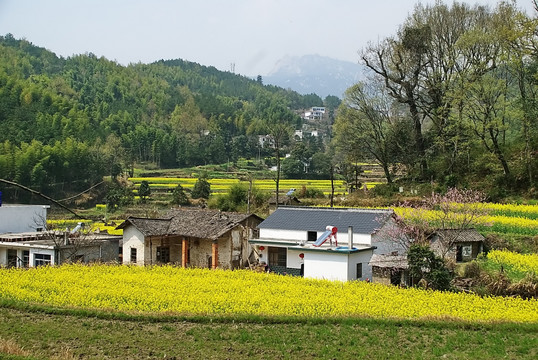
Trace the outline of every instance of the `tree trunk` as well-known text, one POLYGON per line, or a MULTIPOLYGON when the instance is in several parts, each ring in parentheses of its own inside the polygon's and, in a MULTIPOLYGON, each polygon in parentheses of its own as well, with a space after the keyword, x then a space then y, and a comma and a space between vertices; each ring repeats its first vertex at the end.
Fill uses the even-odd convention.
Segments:
POLYGON ((279 190, 280 170, 280 159, 279 148, 279 144, 276 144, 276 153, 277 169, 276 188, 276 208, 278 208, 279 204, 279 190))
POLYGON ((385 174, 386 180, 387 178, 387 183, 390 184, 392 183, 392 178, 390 172, 390 170, 387 163, 383 162, 382 165, 385 174))
POLYGON ((424 139, 422 134, 421 123, 420 117, 417 105, 414 100, 410 100, 408 103, 411 115, 413 120, 415 136, 417 156, 418 156, 420 160, 420 164, 421 178, 424 179, 427 169, 427 163, 425 157, 425 144, 424 139))
POLYGON ((493 149, 494 154, 496 155, 502 166, 505 175, 510 175, 510 171, 506 160, 501 150, 496 137, 493 133, 493 129, 489 129, 489 134, 492 141, 493 149))

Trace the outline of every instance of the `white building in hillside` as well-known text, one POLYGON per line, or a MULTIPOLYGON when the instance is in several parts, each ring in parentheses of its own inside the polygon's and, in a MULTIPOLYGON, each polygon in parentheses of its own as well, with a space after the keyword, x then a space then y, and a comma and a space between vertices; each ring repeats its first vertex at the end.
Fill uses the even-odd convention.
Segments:
POLYGON ((372 268, 369 263, 373 254, 392 254, 402 250, 399 245, 385 238, 383 229, 393 225, 391 210, 380 210, 292 207, 280 207, 259 225, 259 238, 248 240, 255 247, 258 254, 260 263, 265 263, 271 271, 313 278, 345 281, 352 280, 366 280, 372 278, 372 268))
POLYGON ((0 234, 7 233, 14 233, 43 231, 45 228, 47 217, 47 209, 51 207, 47 205, 32 205, 2 204, 0 207, 0 234))
POLYGON ((310 110, 305 112, 303 118, 303 119, 308 120, 321 120, 323 117, 325 113, 325 107, 312 107, 310 110))

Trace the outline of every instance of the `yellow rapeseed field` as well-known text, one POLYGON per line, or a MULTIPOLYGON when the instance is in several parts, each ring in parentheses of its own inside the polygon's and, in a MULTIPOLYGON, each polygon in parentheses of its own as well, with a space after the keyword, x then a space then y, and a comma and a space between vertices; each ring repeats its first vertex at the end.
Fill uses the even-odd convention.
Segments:
POLYGON ((508 266, 517 271, 524 272, 533 272, 538 275, 538 254, 521 254, 513 252, 507 251, 495 250, 491 250, 487 256, 488 260, 493 261, 504 266, 508 266))
MULTIPOLYGON (((480 229, 485 229, 496 232, 505 233, 511 233, 531 235, 538 235, 538 219, 517 216, 493 215, 485 214, 476 218, 477 227, 480 229)), ((402 207, 397 207, 393 210, 399 215, 412 221, 414 217, 433 223, 442 218, 441 211, 436 210, 414 209, 402 207)), ((443 220, 448 221, 453 221, 457 223, 459 217, 463 217, 465 216, 457 212, 451 212, 448 217, 443 220)), ((490 204, 485 204, 486 206, 490 204)))
POLYGON ((64 265, 59 267, 44 267, 29 269, 0 269, 0 298, 47 305, 140 312, 219 316, 285 316, 301 318, 338 318, 361 317, 414 319, 452 319, 476 322, 515 322, 538 323, 538 301, 517 298, 487 297, 483 298, 476 295, 401 288, 366 282, 336 282, 252 272, 246 270, 234 271, 178 268, 170 266, 150 267, 64 265))

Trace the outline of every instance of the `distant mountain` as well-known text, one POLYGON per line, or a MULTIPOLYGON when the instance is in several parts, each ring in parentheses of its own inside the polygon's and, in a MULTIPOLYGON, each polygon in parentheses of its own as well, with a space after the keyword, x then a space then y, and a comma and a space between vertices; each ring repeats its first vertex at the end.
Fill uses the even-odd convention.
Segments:
POLYGON ((342 98, 345 90, 360 80, 364 78, 364 67, 356 63, 334 59, 318 55, 306 55, 299 57, 286 57, 278 61, 273 71, 263 78, 264 83, 291 89, 302 94, 307 94, 314 93, 324 98, 328 95, 334 95, 342 98))

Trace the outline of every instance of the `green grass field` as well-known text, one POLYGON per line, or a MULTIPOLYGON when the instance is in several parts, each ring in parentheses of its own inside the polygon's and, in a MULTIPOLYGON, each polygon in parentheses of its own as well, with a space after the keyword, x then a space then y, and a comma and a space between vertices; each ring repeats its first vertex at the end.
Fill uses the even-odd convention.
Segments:
POLYGON ((15 309, 3 306, 0 310, 0 359, 234 359, 247 358, 270 359, 505 359, 535 359, 538 355, 538 328, 534 325, 473 325, 448 322, 419 322, 365 319, 346 322, 254 322, 214 321, 210 318, 186 319, 167 317, 147 317, 115 318, 113 313, 85 313, 33 308, 15 309))

